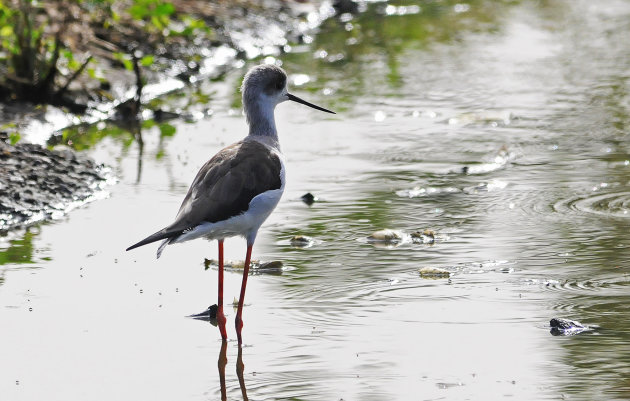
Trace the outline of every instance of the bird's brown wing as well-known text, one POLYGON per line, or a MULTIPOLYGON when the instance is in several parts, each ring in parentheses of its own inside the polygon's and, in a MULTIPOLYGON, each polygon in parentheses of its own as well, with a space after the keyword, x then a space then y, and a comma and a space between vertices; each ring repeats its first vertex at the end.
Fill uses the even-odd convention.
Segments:
POLYGON ((153 242, 168 238, 177 237, 185 231, 205 222, 211 223, 224 220, 242 213, 248 210, 250 201, 256 196, 267 191, 281 188, 281 163, 278 155, 261 143, 254 141, 241 141, 222 150, 206 163, 197 174, 181 206, 174 222, 170 225, 132 246, 128 250, 153 242))

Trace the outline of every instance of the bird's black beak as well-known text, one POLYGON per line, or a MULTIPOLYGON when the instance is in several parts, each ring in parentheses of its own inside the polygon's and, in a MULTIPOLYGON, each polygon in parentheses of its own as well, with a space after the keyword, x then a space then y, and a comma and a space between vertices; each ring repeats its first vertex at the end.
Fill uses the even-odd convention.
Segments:
POLYGON ((334 112, 316 105, 306 101, 300 98, 289 93, 287 93, 287 96, 289 100, 297 102, 321 111, 323 111, 328 113, 337 114, 334 112))

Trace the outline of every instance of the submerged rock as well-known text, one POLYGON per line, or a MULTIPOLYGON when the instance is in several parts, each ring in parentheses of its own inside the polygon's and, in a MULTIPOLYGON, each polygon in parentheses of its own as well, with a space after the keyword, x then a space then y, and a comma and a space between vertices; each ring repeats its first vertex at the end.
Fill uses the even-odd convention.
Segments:
POLYGON ((368 242, 396 243, 402 242, 404 238, 404 233, 396 230, 386 229, 376 231, 367 237, 368 242))
POLYGON ((562 318, 552 318, 550 321, 550 333, 555 336, 570 336, 578 334, 586 330, 589 330, 589 327, 582 324, 580 322, 562 318))
POLYGON ((109 170, 102 165, 98 165, 94 161, 69 149, 57 150, 50 150, 36 144, 20 143, 14 146, 8 143, 6 135, 0 134, 0 232, 5 232, 11 229, 28 225, 51 218, 60 217, 73 208, 94 199, 96 193, 102 191, 109 177, 109 170))
POLYGON ((451 273, 447 270, 439 268, 431 267, 425 267, 421 269, 420 268, 419 273, 422 278, 432 279, 445 278, 449 278, 451 273))
POLYGON ((306 248, 311 246, 315 243, 314 242, 313 238, 307 236, 299 235, 294 235, 290 240, 290 242, 291 246, 301 248, 306 248))
POLYGON ((262 273, 282 273, 284 270, 284 265, 282 261, 268 261, 270 262, 266 262, 258 263, 260 264, 254 266, 255 271, 262 273))
POLYGON ((423 232, 417 231, 411 234, 412 241, 415 243, 419 243, 432 244, 435 242, 436 238, 436 234, 433 230, 427 229, 426 228, 423 232))

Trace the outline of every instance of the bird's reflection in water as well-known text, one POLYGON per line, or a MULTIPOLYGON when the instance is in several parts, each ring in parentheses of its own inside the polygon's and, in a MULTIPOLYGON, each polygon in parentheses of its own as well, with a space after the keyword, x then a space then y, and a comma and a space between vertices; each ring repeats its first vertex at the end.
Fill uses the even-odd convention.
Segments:
MULTIPOLYGON (((227 363, 227 341, 223 339, 218 359, 218 367, 221 390, 221 401, 227 401, 227 395, 225 375, 225 370, 227 363)), ((242 348, 239 344, 238 349, 238 353, 236 365, 236 373, 238 378, 243 400, 248 401, 247 392, 245 384, 243 372, 244 372, 244 364, 242 358, 242 348)))
POLYGON ((218 368, 220 381, 221 391, 221 400, 226 401, 227 399, 226 389, 225 374, 225 368, 227 364, 227 354, 226 356, 227 348, 227 340, 222 340, 222 344, 219 355, 218 362, 218 368))
POLYGON ((243 374, 244 370, 244 364, 242 360, 242 348, 239 343, 238 349, 238 353, 236 365, 236 371, 242 395, 244 401, 248 401, 245 383, 243 374))
MULTIPOLYGON (((221 390, 221 400, 226 401, 227 399, 226 381, 225 370, 228 361, 227 358, 227 340, 222 340, 219 356, 217 361, 221 390)), ((244 377, 244 364, 242 358, 242 348, 239 343, 236 367, 236 373, 238 378, 243 400, 246 401, 248 400, 244 377)), ((209 322, 212 326, 217 327, 216 313, 217 309, 217 305, 212 305, 206 310, 197 314, 189 315, 188 317, 198 320, 209 322)))

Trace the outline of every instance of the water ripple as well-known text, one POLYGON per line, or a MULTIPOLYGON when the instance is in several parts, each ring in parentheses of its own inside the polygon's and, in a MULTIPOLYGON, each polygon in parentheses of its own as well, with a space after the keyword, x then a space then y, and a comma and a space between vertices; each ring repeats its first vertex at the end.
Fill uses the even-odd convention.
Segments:
POLYGON ((578 212, 601 215, 611 217, 630 218, 630 192, 625 191, 623 192, 599 193, 583 196, 574 197, 557 202, 553 205, 553 209, 558 212, 578 212))

